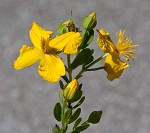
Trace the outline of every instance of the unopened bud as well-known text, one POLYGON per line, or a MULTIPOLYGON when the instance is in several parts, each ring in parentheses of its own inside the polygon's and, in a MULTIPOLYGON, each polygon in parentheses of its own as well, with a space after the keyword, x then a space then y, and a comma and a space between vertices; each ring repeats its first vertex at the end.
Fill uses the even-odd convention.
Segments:
POLYGON ((58 35, 60 35, 68 32, 69 30, 68 29, 68 25, 70 20, 67 21, 62 23, 61 23, 58 28, 58 35))
POLYGON ((90 30, 92 30, 94 27, 95 29, 95 27, 97 23, 96 16, 96 12, 94 12, 84 18, 83 23, 84 28, 90 30))
POLYGON ((64 90, 64 96, 68 101, 69 99, 69 101, 73 99, 75 95, 77 90, 78 90, 79 85, 77 80, 75 79, 71 81, 64 90))

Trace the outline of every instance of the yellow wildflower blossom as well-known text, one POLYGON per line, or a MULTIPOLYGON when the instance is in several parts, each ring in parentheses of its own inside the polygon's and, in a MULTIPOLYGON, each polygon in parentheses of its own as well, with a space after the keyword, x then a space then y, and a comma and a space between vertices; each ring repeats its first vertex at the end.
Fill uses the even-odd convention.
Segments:
POLYGON ((56 37, 57 38, 51 39, 51 35, 52 33, 51 31, 47 31, 41 27, 35 22, 33 22, 32 27, 29 33, 31 41, 32 41, 34 47, 32 47, 25 45, 21 48, 19 57, 14 61, 14 68, 18 70, 29 66, 35 63, 39 60, 40 60, 40 64, 38 68, 38 73, 39 71, 40 76, 42 76, 44 80, 46 80, 50 82, 57 82, 60 78, 60 77, 65 75, 65 68, 64 64, 61 59, 57 54, 57 53, 62 51, 63 52, 66 54, 72 54, 77 52, 77 50, 81 43, 81 37, 80 33, 70 32, 64 34, 56 37))
POLYGON ((135 50, 135 46, 137 45, 132 45, 132 41, 127 37, 123 31, 121 31, 117 34, 118 40, 118 41, 117 45, 114 44, 109 34, 102 29, 98 31, 99 35, 99 37, 97 39, 98 45, 104 52, 108 53, 106 57, 105 64, 105 68, 104 70, 108 73, 107 78, 112 81, 113 80, 120 77, 122 73, 125 68, 129 67, 129 64, 128 64, 120 59, 119 54, 125 56, 126 58, 126 60, 134 59, 135 57, 134 58, 135 50))

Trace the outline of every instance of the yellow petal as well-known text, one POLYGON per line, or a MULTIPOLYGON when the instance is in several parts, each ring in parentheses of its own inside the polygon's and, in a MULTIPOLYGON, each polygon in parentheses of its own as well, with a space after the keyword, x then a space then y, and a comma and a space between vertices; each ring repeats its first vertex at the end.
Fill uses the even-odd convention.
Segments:
POLYGON ((32 27, 29 33, 30 34, 30 38, 33 44, 36 48, 40 48, 41 46, 41 39, 47 40, 49 37, 50 39, 50 37, 53 32, 45 30, 45 29, 41 27, 35 22, 33 22, 32 27))
POLYGON ((43 79, 48 81, 51 82, 57 82, 60 78, 60 77, 65 75, 65 68, 64 64, 60 58, 56 55, 51 55, 53 54, 49 55, 45 54, 40 63, 40 65, 38 69, 39 74, 43 77, 43 79))
POLYGON ((82 38, 79 32, 75 33, 76 32, 70 32, 66 33, 57 37, 50 41, 49 46, 57 50, 58 51, 62 51, 66 54, 72 54, 77 52, 79 46, 80 46, 82 39, 82 38))
POLYGON ((98 32, 99 35, 97 39, 98 45, 101 49, 102 50, 107 53, 110 53, 114 51, 115 47, 114 43, 113 43, 109 34, 109 33, 106 32, 102 29, 101 28, 98 32))
POLYGON ((104 69, 108 74, 107 76, 108 80, 112 80, 111 81, 115 79, 120 77, 122 73, 125 68, 129 67, 130 66, 126 63, 122 61, 121 60, 119 57, 118 53, 114 51, 112 54, 109 54, 106 56, 105 65, 106 68, 104 69))
POLYGON ((20 49, 20 54, 18 58, 14 61, 14 68, 18 70, 19 69, 21 69, 29 66, 35 63, 41 58, 43 54, 42 51, 38 50, 40 49, 30 47, 26 45, 22 45, 24 46, 20 49))

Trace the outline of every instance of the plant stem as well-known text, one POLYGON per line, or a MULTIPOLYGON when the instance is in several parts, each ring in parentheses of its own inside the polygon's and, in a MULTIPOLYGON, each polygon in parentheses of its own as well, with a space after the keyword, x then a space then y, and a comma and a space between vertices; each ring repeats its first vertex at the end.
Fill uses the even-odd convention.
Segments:
POLYGON ((67 54, 67 57, 68 69, 69 80, 72 81, 72 69, 70 67, 71 62, 70 59, 70 54, 67 54))
POLYGON ((61 112, 61 117, 62 129, 62 133, 66 133, 66 126, 64 122, 64 117, 66 105, 66 101, 67 103, 66 99, 64 99, 61 112))
POLYGON ((102 56, 98 58, 85 67, 85 69, 87 69, 95 64, 99 61, 106 57, 107 53, 102 56))
POLYGON ((92 68, 90 69, 86 69, 86 71, 95 71, 100 70, 105 68, 105 66, 101 66, 103 67, 92 68))
POLYGON ((84 72, 86 71, 82 68, 75 78, 75 79, 79 79, 81 76, 83 72, 84 72))

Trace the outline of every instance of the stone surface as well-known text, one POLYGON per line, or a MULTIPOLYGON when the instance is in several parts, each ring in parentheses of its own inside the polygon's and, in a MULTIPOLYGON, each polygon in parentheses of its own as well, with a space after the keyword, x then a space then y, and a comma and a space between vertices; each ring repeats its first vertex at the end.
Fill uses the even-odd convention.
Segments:
MULTIPOLYGON (((43 81, 37 72, 37 64, 31 67, 18 71, 14 70, 12 66, 13 62, 19 54, 19 50, 22 46, 23 43, 30 45, 32 45, 29 38, 28 32, 31 27, 32 22, 35 21, 45 28, 54 31, 54 35, 56 35, 56 28, 60 22, 67 20, 70 16, 70 11, 73 10, 73 18, 79 27, 83 18, 83 17, 96 10, 97 14, 97 18, 98 22, 97 29, 102 28, 111 33, 114 40, 116 37, 116 32, 121 29, 126 30, 126 32, 135 43, 139 44, 137 51, 137 59, 130 63, 130 67, 126 70, 121 78, 112 82, 106 80, 106 72, 100 71, 94 73, 84 74, 84 79, 82 79, 83 85, 83 90, 86 97, 86 101, 82 106, 82 115, 85 119, 92 110, 103 110, 103 115, 101 121, 98 125, 92 125, 85 133, 146 133, 150 131, 150 84, 150 75, 149 71, 150 61, 150 0, 79 0, 0 0, 0 133, 48 133, 52 132, 50 127, 56 123, 53 117, 52 109, 57 100, 59 88, 58 84, 53 83, 53 84, 43 81)), ((103 53, 99 51, 99 49, 95 40, 90 47, 95 49, 95 56, 99 56, 103 53)))

